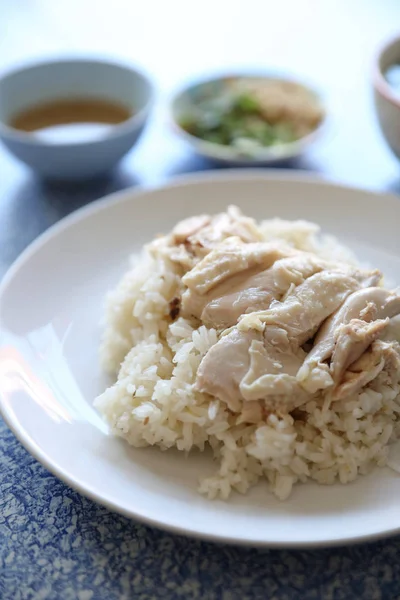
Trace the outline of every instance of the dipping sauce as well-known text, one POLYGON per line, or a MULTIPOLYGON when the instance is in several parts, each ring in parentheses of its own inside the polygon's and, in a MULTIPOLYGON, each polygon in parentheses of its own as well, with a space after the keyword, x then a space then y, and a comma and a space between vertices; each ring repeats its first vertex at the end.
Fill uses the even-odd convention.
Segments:
POLYGON ((132 116, 131 110, 120 104, 105 100, 87 98, 83 99, 74 99, 56 100, 31 107, 16 114, 8 125, 18 130, 31 133, 47 142, 58 144, 80 142, 98 139, 107 135, 112 126, 124 122, 132 116))

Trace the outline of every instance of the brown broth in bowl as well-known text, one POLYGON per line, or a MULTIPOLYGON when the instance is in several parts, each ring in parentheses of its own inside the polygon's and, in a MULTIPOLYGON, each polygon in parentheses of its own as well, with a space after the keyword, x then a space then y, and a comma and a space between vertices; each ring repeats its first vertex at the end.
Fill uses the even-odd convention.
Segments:
POLYGON ((112 126, 122 123, 131 117, 133 112, 121 104, 105 100, 84 98, 86 99, 74 99, 56 100, 33 106, 18 113, 10 120, 9 125, 17 130, 33 134, 44 141, 55 143, 60 143, 80 141, 102 137, 107 134, 112 126))

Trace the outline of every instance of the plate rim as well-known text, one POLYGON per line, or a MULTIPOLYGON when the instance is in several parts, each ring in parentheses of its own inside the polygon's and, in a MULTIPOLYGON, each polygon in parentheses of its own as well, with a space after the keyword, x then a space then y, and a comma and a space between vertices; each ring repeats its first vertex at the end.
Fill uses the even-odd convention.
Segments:
MULTIPOLYGON (((21 267, 41 248, 49 241, 76 223, 101 211, 124 202, 134 201, 139 198, 158 191, 217 181, 229 183, 236 180, 249 181, 258 180, 313 184, 349 191, 361 192, 372 197, 400 202, 399 198, 393 193, 382 192, 334 181, 318 173, 294 171, 287 169, 270 169, 248 168, 237 169, 212 170, 181 175, 170 180, 163 181, 156 185, 140 185, 123 189, 104 196, 72 212, 52 225, 29 244, 8 268, 0 284, 0 305, 4 294, 21 267)), ((0 414, 7 426, 26 450, 46 469, 65 484, 83 496, 111 511, 142 524, 170 533, 204 541, 235 546, 282 549, 308 549, 346 546, 386 539, 400 533, 400 526, 373 533, 368 533, 339 539, 302 541, 274 541, 229 537, 193 530, 169 524, 124 508, 112 501, 102 498, 96 491, 77 480, 73 475, 62 468, 45 452, 39 446, 21 426, 19 422, 7 408, 0 393, 0 414)), ((3 324, 0 319, 0 340, 4 333, 3 324)))

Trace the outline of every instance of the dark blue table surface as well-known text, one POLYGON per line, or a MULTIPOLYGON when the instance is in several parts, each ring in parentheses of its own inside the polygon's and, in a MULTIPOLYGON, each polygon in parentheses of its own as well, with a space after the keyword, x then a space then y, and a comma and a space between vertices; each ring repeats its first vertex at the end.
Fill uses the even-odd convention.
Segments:
MULTIPOLYGON (((146 0, 146 4, 121 0, 105 3, 58 0, 0 0, 0 72, 21 62, 54 55, 94 54, 132 61, 148 71, 156 82, 160 97, 151 122, 140 143, 109 177, 83 185, 47 184, 39 180, 0 148, 0 275, 35 237, 69 212, 108 193, 131 186, 160 184, 178 174, 211 168, 207 163, 196 158, 168 130, 165 107, 168 94, 185 80, 208 71, 252 67, 280 69, 313 82, 320 88, 330 109, 332 125, 327 137, 292 167, 314 171, 340 182, 382 191, 400 192, 400 168, 382 141, 375 120, 370 87, 370 67, 378 45, 400 27, 400 2, 392 0, 368 3, 364 0, 302 0, 245 0, 205 0, 197 5, 179 0, 146 0)), ((262 551, 225 547, 186 539, 147 528, 114 514, 75 493, 50 474, 25 451, 0 420, 0 600, 50 599, 83 600, 206 598, 228 600, 241 599, 400 599, 400 542, 398 538, 351 548, 304 551, 262 551)))

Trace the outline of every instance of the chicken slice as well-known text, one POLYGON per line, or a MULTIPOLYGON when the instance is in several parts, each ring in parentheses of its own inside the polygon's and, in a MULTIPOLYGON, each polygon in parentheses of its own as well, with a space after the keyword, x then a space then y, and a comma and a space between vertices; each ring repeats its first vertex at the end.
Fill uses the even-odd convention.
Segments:
POLYGON ((202 215, 185 219, 177 224, 170 235, 156 242, 157 249, 174 262, 179 264, 186 270, 190 270, 196 263, 207 255, 213 248, 226 239, 233 236, 238 238, 245 243, 262 241, 263 237, 254 219, 243 216, 240 210, 234 206, 229 206, 226 212, 218 214, 214 216, 202 215))
POLYGON ((232 237, 221 243, 211 251, 189 272, 182 278, 182 282, 192 291, 200 295, 204 295, 223 281, 241 272, 257 267, 259 271, 267 269, 278 259, 296 254, 295 250, 283 244, 276 244, 262 242, 250 243, 244 243, 240 238, 232 237))
POLYGON ((331 361, 330 370, 334 383, 337 383, 342 377, 347 368, 359 359, 366 350, 385 330, 389 323, 389 318, 385 319, 379 319, 370 323, 357 319, 353 319, 347 324, 341 326, 337 329, 335 345, 331 361))
POLYGON ((400 312, 400 295, 378 287, 368 287, 355 292, 348 297, 343 304, 321 327, 316 337, 314 345, 298 374, 298 380, 304 388, 311 392, 328 387, 334 383, 329 374, 330 370, 325 362, 330 359, 334 350, 337 336, 336 331, 342 325, 346 325, 354 319, 360 319, 368 323, 375 319, 383 319, 391 318, 400 312))
POLYGON ((238 207, 232 205, 228 207, 226 212, 218 214, 211 218, 210 222, 206 224, 188 237, 187 242, 196 248, 202 248, 209 251, 222 241, 232 236, 237 237, 246 243, 261 241, 263 240, 263 236, 254 219, 243 215, 238 207))
POLYGON ((321 323, 335 311, 351 293, 355 291, 365 283, 370 281, 371 273, 355 270, 350 270, 346 272, 323 271, 308 278, 289 295, 284 302, 274 302, 268 310, 253 313, 242 317, 238 324, 239 330, 246 331, 253 329, 262 331, 272 324, 286 330, 290 338, 295 339, 299 346, 303 344, 315 334, 321 323))
POLYGON ((385 359, 385 372, 387 375, 387 382, 391 385, 397 383, 400 373, 400 344, 396 341, 387 342, 378 339, 375 343, 375 348, 380 349, 385 359))
POLYGON ((225 402, 232 411, 242 413, 242 419, 253 419, 267 411, 286 413, 305 402, 308 396, 301 388, 296 379, 296 374, 305 356, 304 351, 291 343, 285 330, 278 328, 270 328, 265 334, 255 331, 241 332, 235 327, 229 334, 223 336, 209 351, 203 359, 198 369, 195 387, 198 391, 212 395, 225 402), (260 410, 253 402, 261 399, 260 410))
POLYGON ((249 369, 250 363, 249 347, 254 340, 262 341, 262 333, 253 331, 243 333, 234 328, 231 332, 221 337, 215 345, 211 347, 200 363, 197 373, 195 387, 199 391, 211 395, 226 403, 233 412, 240 412, 243 401, 239 387, 241 381, 249 369))
POLYGON ((300 285, 305 279, 329 266, 327 262, 307 253, 301 253, 297 255, 287 257, 276 261, 269 269, 253 274, 247 270, 239 275, 236 281, 228 279, 222 285, 215 288, 210 292, 213 297, 209 299, 207 295, 201 297, 204 301, 204 308, 200 315, 201 321, 209 327, 220 328, 227 328, 235 325, 242 314, 268 309, 273 300, 281 299, 292 286, 300 285), (225 293, 225 288, 229 288, 229 293, 225 293))
POLYGON ((351 365, 348 370, 344 373, 342 381, 338 387, 334 390, 332 400, 340 400, 349 396, 357 392, 375 379, 383 370, 387 371, 388 378, 392 384, 396 382, 400 373, 400 345, 396 342, 384 342, 377 339, 369 348, 358 360, 351 365))
POLYGON ((385 364, 385 360, 379 352, 374 352, 372 348, 371 348, 361 356, 344 375, 343 380, 340 384, 334 391, 332 396, 332 400, 340 400, 353 394, 375 379, 383 369, 385 364))
POLYGON ((267 309, 273 301, 280 297, 280 293, 275 288, 272 278, 268 275, 268 270, 243 280, 242 288, 229 294, 217 297, 207 302, 207 296, 199 297, 204 301, 197 304, 201 311, 199 317, 206 326, 218 329, 225 329, 234 326, 242 314, 267 309))
POLYGON ((174 244, 184 244, 191 238, 201 230, 208 226, 212 222, 212 218, 208 215, 200 215, 185 219, 181 221, 176 225, 172 231, 172 239, 174 244))
POLYGON ((249 369, 240 384, 240 390, 244 399, 249 400, 258 399, 267 395, 276 394, 280 395, 291 393, 292 379, 296 382, 295 376, 305 357, 305 352, 291 343, 285 330, 277 327, 270 327, 265 330, 263 340, 253 340, 249 349, 250 361, 249 369), (279 375, 280 379, 274 379, 274 375, 279 375))
POLYGON ((305 352, 290 341, 286 331, 280 328, 270 327, 265 330, 263 341, 253 340, 249 348, 250 364, 248 371, 240 383, 239 389, 244 400, 249 401, 264 398, 264 406, 266 410, 284 413, 289 412, 305 402, 307 396, 298 384, 296 377, 297 372, 305 357, 305 352))
POLYGON ((196 317, 202 321, 209 326, 220 328, 227 328, 235 324, 236 320, 232 322, 233 316, 224 314, 224 306, 228 306, 229 311, 229 301, 225 302, 225 298, 229 298, 232 295, 237 294, 239 302, 241 290, 245 293, 249 290, 254 289, 254 302, 271 302, 276 298, 273 282, 264 278, 264 283, 261 285, 263 270, 260 274, 260 267, 257 266, 238 273, 228 278, 205 294, 200 294, 192 290, 188 289, 182 294, 182 314, 187 317, 196 317), (210 316, 207 308, 212 305, 210 316))

